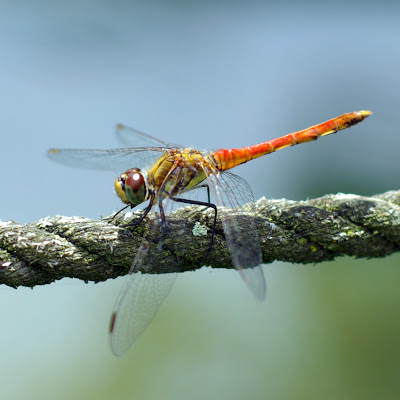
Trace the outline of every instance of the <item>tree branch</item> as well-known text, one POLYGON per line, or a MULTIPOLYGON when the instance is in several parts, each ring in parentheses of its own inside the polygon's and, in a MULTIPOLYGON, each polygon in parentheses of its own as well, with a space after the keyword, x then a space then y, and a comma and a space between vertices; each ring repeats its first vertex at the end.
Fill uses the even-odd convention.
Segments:
MULTIPOLYGON (((373 257, 383 257, 400 250, 400 190, 369 197, 339 194, 304 201, 276 200, 259 199, 256 203, 254 218, 258 228, 264 264, 277 260, 298 263, 313 263, 331 260, 338 256, 373 257)), ((140 211, 135 213, 127 220, 122 214, 111 222, 104 220, 91 220, 86 218, 57 216, 44 218, 34 224, 22 225, 12 221, 0 222, 0 283, 13 287, 42 285, 67 277, 97 282, 127 274, 132 263, 133 257, 141 243, 144 227, 151 219, 150 214, 140 226, 126 227, 119 226, 139 217, 140 211)), ((168 227, 168 235, 152 272, 157 273, 188 271, 201 267, 209 243, 213 217, 212 210, 201 207, 186 207, 172 212, 168 227)), ((215 233, 213 248, 205 263, 215 268, 233 268, 219 218, 215 233)))

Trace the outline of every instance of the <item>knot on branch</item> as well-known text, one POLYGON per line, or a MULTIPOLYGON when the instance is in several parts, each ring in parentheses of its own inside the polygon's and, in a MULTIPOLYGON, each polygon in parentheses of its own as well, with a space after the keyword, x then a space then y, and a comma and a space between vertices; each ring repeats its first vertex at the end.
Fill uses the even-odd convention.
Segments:
MULTIPOLYGON (((400 244, 400 191, 392 191, 370 197, 343 194, 331 195, 305 201, 277 200, 260 199, 256 202, 253 217, 257 225, 263 256, 263 262, 268 263, 277 260, 299 263, 315 263, 333 259, 338 256, 373 257, 383 257, 399 250, 400 244)), ((55 216, 44 218, 35 223, 24 225, 12 221, 0 222, 0 283, 14 287, 47 284, 65 277, 97 282, 128 273, 135 254, 140 245, 144 229, 142 225, 131 227, 119 226, 130 222, 123 215, 111 221, 72 217, 55 216)), ((190 206, 175 211, 169 216, 168 232, 158 263, 154 268, 154 273, 179 272, 200 268, 209 243, 213 217, 208 209, 190 206)), ((220 220, 218 220, 215 233, 213 248, 206 262, 214 268, 232 268, 220 220)), ((131 219, 139 218, 140 212, 128 213, 131 219)), ((152 217, 148 216, 142 223, 147 224, 152 217)))

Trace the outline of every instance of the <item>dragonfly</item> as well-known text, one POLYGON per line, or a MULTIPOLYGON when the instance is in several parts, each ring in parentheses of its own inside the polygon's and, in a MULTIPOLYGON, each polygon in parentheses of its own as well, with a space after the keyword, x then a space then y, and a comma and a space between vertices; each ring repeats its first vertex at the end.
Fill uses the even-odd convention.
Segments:
POLYGON ((132 128, 122 125, 117 125, 117 137, 127 147, 103 150, 83 149, 50 149, 48 155, 51 160, 68 166, 118 171, 125 171, 118 176, 114 183, 116 193, 127 207, 133 208, 143 203, 149 203, 136 223, 141 223, 152 209, 156 216, 144 235, 129 272, 129 276, 120 293, 111 316, 109 331, 111 349, 115 355, 123 355, 146 329, 173 286, 178 273, 143 273, 138 271, 154 272, 158 263, 163 240, 168 234, 168 215, 172 204, 179 203, 209 207, 214 214, 213 225, 210 236, 210 246, 206 253, 212 251, 212 243, 218 213, 221 220, 228 248, 233 265, 257 299, 263 300, 266 295, 266 286, 262 267, 262 257, 256 225, 251 215, 254 205, 252 190, 246 181, 228 170, 254 159, 287 147, 316 140, 322 136, 330 135, 359 123, 373 113, 363 110, 348 113, 303 130, 251 146, 207 152, 166 142, 132 128), (190 192, 206 187, 209 201, 199 201, 184 197, 190 192), (161 239, 155 236, 161 232, 161 239), (211 203, 210 191, 213 199, 211 203))

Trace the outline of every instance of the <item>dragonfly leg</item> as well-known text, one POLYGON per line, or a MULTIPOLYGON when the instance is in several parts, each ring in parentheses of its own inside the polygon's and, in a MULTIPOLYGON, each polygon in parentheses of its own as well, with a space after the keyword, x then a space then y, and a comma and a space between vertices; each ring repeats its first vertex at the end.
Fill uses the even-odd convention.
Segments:
MULTIPOLYGON (((210 243, 206 254, 202 261, 203 264, 209 255, 211 251, 213 246, 214 236, 216 226, 217 216, 217 208, 215 204, 208 202, 199 201, 186 199, 178 198, 170 198, 173 200, 177 202, 188 204, 204 206, 208 208, 212 208, 214 211, 214 218, 212 230, 211 235, 210 243)), ((209 199, 209 188, 207 184, 208 197, 209 199)))
POLYGON ((207 204, 211 204, 210 195, 210 189, 208 184, 201 184, 203 185, 198 185, 194 188, 192 189, 195 189, 206 188, 207 192, 207 200, 208 198, 207 204))
POLYGON ((108 222, 111 222, 114 218, 124 210, 130 206, 131 205, 128 205, 122 208, 118 211, 110 218, 104 218, 102 219, 108 222))
POLYGON ((167 232, 167 225, 165 215, 164 208, 162 204, 162 203, 161 199, 159 202, 159 206, 161 223, 161 229, 162 237, 166 237, 165 236, 167 232))
MULTIPOLYGON (((148 214, 152 207, 152 203, 150 202, 148 206, 145 208, 143 213, 140 217, 139 219, 129 222, 131 223, 121 225, 122 227, 126 227, 130 226, 139 225, 147 215, 148 214)), ((124 209, 126 208, 125 206, 124 209)), ((121 209, 120 211, 122 211, 121 209)))

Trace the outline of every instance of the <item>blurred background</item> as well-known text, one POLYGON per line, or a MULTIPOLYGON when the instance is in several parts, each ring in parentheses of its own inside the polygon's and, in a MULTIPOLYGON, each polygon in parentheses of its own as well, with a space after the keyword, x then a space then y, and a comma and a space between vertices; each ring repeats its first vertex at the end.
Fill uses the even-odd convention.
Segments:
MULTIPOLYGON (((118 121, 169 141, 206 149, 250 145, 313 125, 346 112, 363 109, 372 110, 374 115, 358 126, 312 143, 285 150, 237 168, 234 172, 246 178, 258 197, 300 199, 340 192, 370 195, 398 188, 400 174, 398 116, 400 101, 400 5, 389 1, 306 2, 231 1, 102 1, 86 0, 57 2, 41 1, 0 2, 0 219, 29 223, 48 215, 100 217, 121 207, 113 189, 114 173, 70 169, 50 162, 45 156, 49 147, 118 148, 113 131, 118 121)), ((0 287, 0 354, 0 397, 6 399, 205 399, 394 399, 400 396, 400 327, 399 254, 380 260, 343 259, 307 267, 276 262, 264 267, 269 290, 267 303, 258 304, 234 271, 211 271, 207 268, 182 275, 151 326, 124 359, 114 359, 108 346, 107 330, 110 311, 123 282, 121 278, 96 285, 70 280, 32 289, 0 287)))

